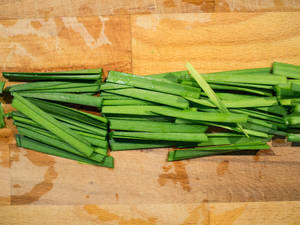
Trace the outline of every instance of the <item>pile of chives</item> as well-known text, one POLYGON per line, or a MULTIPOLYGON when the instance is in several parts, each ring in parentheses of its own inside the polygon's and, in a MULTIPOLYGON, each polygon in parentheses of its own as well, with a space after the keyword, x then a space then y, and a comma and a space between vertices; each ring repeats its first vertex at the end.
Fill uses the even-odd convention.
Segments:
POLYGON ((7 87, 4 91, 9 92, 13 97, 12 106, 18 111, 13 111, 9 116, 13 119, 18 131, 16 138, 16 142, 18 146, 30 149, 36 151, 94 165, 112 168, 114 167, 114 159, 108 153, 108 147, 107 136, 108 132, 107 119, 98 115, 87 113, 71 107, 69 105, 80 105, 94 107, 97 112, 102 106, 103 98, 98 96, 101 85, 102 69, 91 69, 89 70, 68 71, 62 72, 40 73, 12 73, 4 72, 3 76, 9 80, 26 81, 28 82, 7 87))
MULTIPOLYGON (((26 148, 90 164, 108 167, 114 167, 113 157, 109 156, 108 147, 113 151, 158 148, 173 148, 168 154, 168 161, 174 161, 221 154, 230 154, 247 150, 256 151, 269 148, 268 142, 275 136, 287 137, 289 141, 300 142, 300 66, 283 63, 274 62, 271 67, 219 72, 207 74, 201 74, 196 71, 191 64, 187 63, 187 70, 142 76, 114 71, 109 71, 106 81, 102 83, 102 69, 97 69, 43 73, 12 73, 4 72, 3 76, 10 80, 24 81, 28 83, 6 87, 4 91, 8 92, 14 97, 12 105, 18 110, 10 114, 18 128, 17 145, 26 148), (92 114, 73 108, 74 104, 83 107, 94 107, 96 112, 101 112, 102 116, 92 114)), ((4 113, 0 110, 0 125, 4 126, 4 113)), ((5 83, 0 83, 1 91, 5 83)))
POLYGON ((101 95, 103 99, 102 114, 110 121, 110 146, 112 151, 129 150, 146 148, 175 147, 169 153, 168 160, 172 161, 219 154, 226 154, 239 151, 269 149, 267 144, 274 136, 285 137, 289 136, 291 140, 298 138, 296 134, 290 135, 291 123, 296 125, 298 118, 300 124, 300 93, 295 93, 300 86, 295 74, 300 74, 299 67, 275 62, 272 67, 220 72, 207 74, 199 74, 191 65, 187 63, 187 71, 170 72, 162 74, 156 74, 145 76, 140 76, 113 71, 109 72, 106 82, 101 88, 101 95), (279 97, 279 93, 283 93, 287 96, 292 96, 291 100, 279 97), (218 127, 223 132, 215 132, 213 127, 218 127))

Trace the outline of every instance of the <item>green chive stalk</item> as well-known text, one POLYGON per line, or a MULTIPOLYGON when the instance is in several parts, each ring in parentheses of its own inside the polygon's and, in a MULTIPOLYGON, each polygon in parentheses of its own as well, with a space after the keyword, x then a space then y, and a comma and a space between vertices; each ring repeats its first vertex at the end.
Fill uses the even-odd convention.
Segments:
POLYGON ((16 135, 16 140, 17 146, 29 149, 43 153, 56 156, 73 160, 84 163, 111 168, 115 167, 114 166, 114 159, 110 156, 105 156, 103 161, 102 162, 98 162, 69 152, 62 150, 62 149, 47 145, 42 143, 20 135, 16 135))
POLYGON ((4 128, 5 126, 5 120, 4 117, 5 119, 5 114, 3 110, 2 104, 0 101, 0 128, 4 128))
POLYGON ((66 93, 50 93, 52 92, 47 93, 43 93, 39 92, 40 93, 24 92, 18 92, 21 96, 26 97, 42 99, 47 100, 70 103, 83 105, 95 107, 100 108, 102 104, 103 100, 103 98, 96 96, 90 96, 74 94, 66 93))
POLYGON ((272 64, 273 72, 274 74, 284 76, 291 78, 300 79, 300 66, 285 63, 275 62, 272 64))
POLYGON ((29 101, 18 94, 14 92, 14 97, 12 105, 14 107, 21 112, 43 127, 51 132, 69 144, 79 151, 88 156, 90 156, 94 151, 90 144, 83 139, 78 135, 67 127, 63 125, 51 116, 29 101))

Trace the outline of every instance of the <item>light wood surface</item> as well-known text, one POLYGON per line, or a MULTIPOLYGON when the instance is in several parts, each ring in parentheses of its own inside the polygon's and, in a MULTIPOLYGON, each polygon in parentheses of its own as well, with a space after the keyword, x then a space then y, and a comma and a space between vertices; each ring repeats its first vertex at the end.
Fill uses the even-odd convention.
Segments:
POLYGON ((0 3, 0 19, 33 18, 65 17, 82 16, 116 15, 142 14, 183 13, 196 13, 219 12, 257 12, 262 11, 266 12, 275 11, 300 11, 300 2, 297 0, 120 0, 116 1, 102 0, 66 0, 62 1, 58 0, 47 1, 35 0, 2 0, 0 3))
POLYGON ((1 51, 0 64, 0 72, 5 70, 8 71, 16 70, 29 71, 64 70, 72 68, 87 68, 104 67, 107 69, 114 69, 127 71, 131 71, 131 41, 129 16, 101 17, 70 17, 43 19, 0 20, 0 47, 1 51))
POLYGON ((300 1, 296 0, 215 0, 215 12, 258 12, 265 11, 263 12, 272 11, 299 11, 300 7, 300 1))
POLYGON ((132 16, 132 40, 133 72, 139 74, 144 74, 183 70, 185 69, 184 64, 188 61, 192 63, 200 72, 210 72, 235 69, 250 68, 270 66, 274 60, 300 64, 299 52, 300 48, 299 44, 300 40, 300 14, 296 12, 281 13, 273 12, 271 13, 224 13, 190 14, 178 14, 175 18, 171 15, 156 15, 132 16))
POLYGON ((299 225, 300 217, 300 202, 260 202, 238 203, 208 203, 204 202, 196 204, 157 204, 153 205, 149 204, 124 206, 126 205, 84 205, 72 206, 66 205, 62 206, 58 205, 44 206, 16 206, 0 207, 0 224, 11 225, 40 225, 42 220, 44 225, 63 225, 68 224, 73 225, 94 225, 98 224, 105 225, 117 224, 124 225, 221 225, 233 225, 237 224, 248 225, 258 224, 261 225, 299 225))
MULTIPOLYGON (((172 163, 166 162, 167 149, 119 152, 112 153, 116 161, 116 166, 114 170, 80 164, 69 160, 53 157, 16 147, 13 135, 16 130, 8 120, 8 129, 0 129, 0 211, 0 224, 39 224, 42 218, 49 218, 49 224, 135 224, 288 224, 295 225, 299 224, 300 179, 300 147, 290 147, 288 143, 275 141, 271 151, 262 151, 256 156, 217 156, 172 163), (4 206, 10 204, 15 206, 4 206)), ((299 46, 300 38, 300 12, 269 13, 207 13, 163 15, 131 15, 79 17, 62 17, 39 19, 0 20, 0 71, 47 71, 99 67, 140 74, 145 74, 184 69, 184 62, 189 61, 203 72, 267 66, 274 60, 300 64, 299 46)), ((4 104, 5 112, 12 110, 11 105, 4 104)))
POLYGON ((4 19, 11 18, 32 18, 55 17, 87 16, 110 15, 147 14, 152 13, 168 13, 207 12, 213 12, 215 8, 215 0, 120 0, 116 1, 104 0, 68 0, 62 1, 58 0, 48 1, 22 0, 5 0, 0 2, 0 18, 4 19))

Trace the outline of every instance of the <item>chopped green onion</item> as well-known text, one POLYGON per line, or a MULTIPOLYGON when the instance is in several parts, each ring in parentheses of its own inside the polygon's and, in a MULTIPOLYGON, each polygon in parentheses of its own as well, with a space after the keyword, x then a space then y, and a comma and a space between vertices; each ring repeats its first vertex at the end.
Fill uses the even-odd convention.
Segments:
POLYGON ((243 127, 247 129, 256 130, 254 131, 259 131, 270 134, 281 136, 287 136, 287 133, 283 131, 281 131, 274 129, 259 125, 256 124, 246 123, 242 125, 244 126, 243 127))
POLYGON ((121 105, 119 106, 124 105, 154 105, 154 103, 142 100, 134 99, 130 99, 126 100, 128 99, 122 100, 123 99, 119 100, 115 99, 111 100, 105 99, 102 104, 104 106, 116 106, 121 105))
POLYGON ((288 136, 288 141, 291 142, 300 142, 300 134, 289 133, 288 136))
POLYGON ((51 102, 49 102, 37 99, 31 99, 29 100, 45 111, 49 113, 56 114, 67 117, 71 119, 76 120, 93 125, 94 126, 100 127, 102 128, 103 127, 103 123, 105 124, 107 123, 107 119, 103 117, 88 113, 83 112, 78 110, 51 102))
MULTIPOLYGON (((55 138, 55 136, 44 135, 44 133, 37 130, 33 130, 22 127, 17 127, 19 134, 27 137, 45 144, 70 152, 74 154, 79 155, 85 157, 85 155, 78 151, 68 144, 62 141, 55 138)), ((98 153, 93 153, 87 158, 91 158, 90 159, 98 162, 102 162, 105 156, 98 153)))
POLYGON ((4 121, 5 116, 2 105, 1 101, 0 104, 0 128, 6 127, 5 126, 5 119, 4 121))
POLYGON ((42 92, 37 93, 23 92, 19 92, 20 95, 24 97, 28 97, 42 99, 54 101, 64 102, 77 104, 90 106, 97 107, 101 107, 103 99, 102 97, 94 96, 90 96, 74 94, 60 93, 50 93, 52 92, 46 93, 40 93, 42 92))
POLYGON ((110 71, 108 76, 107 81, 110 82, 132 86, 139 88, 146 89, 153 91, 163 92, 164 93, 182 96, 187 97, 193 97, 197 98, 200 96, 200 92, 201 92, 199 88, 197 88, 186 86, 175 83, 169 82, 164 82, 164 80, 163 80, 152 78, 148 76, 139 76, 118 72, 114 71, 110 71))
POLYGON ((88 143, 78 135, 67 127, 63 125, 51 116, 29 101, 18 94, 14 92, 14 97, 12 105, 18 110, 23 113, 34 121, 60 138, 72 146, 79 151, 88 156, 90 156, 94 151, 90 144, 88 143))
POLYGON ((41 82, 34 82, 19 84, 7 87, 7 88, 10 92, 21 91, 45 91, 47 90, 56 91, 56 89, 69 89, 87 87, 99 87, 100 90, 100 84, 102 84, 98 81, 90 83, 69 82, 67 81, 43 81, 41 82))
POLYGON ((252 137, 238 136, 218 137, 209 137, 207 142, 202 142, 196 145, 199 146, 207 146, 220 145, 239 144, 245 144, 250 143, 262 141, 261 142, 267 141, 267 139, 265 139, 257 137, 252 137))
POLYGON ((103 84, 102 84, 100 89, 103 91, 106 90, 112 90, 119 89, 128 88, 132 88, 132 86, 130 86, 122 84, 112 83, 107 82, 103 84))
MULTIPOLYGON (((227 114, 231 113, 229 111, 224 104, 215 93, 213 90, 206 81, 206 79, 196 71, 190 63, 186 63, 186 66, 191 74, 192 77, 196 80, 199 85, 207 95, 212 103, 223 113, 227 113, 227 114)), ((238 128, 243 132, 244 132, 247 137, 248 135, 239 123, 237 123, 238 128)))
MULTIPOLYGON (((232 108, 243 108, 258 107, 262 107, 269 106, 278 105, 278 102, 276 97, 254 97, 250 98, 237 100, 239 99, 231 100, 222 100, 222 104, 223 103, 225 107, 232 108)), ((216 105, 209 100, 207 99, 201 99, 189 98, 187 97, 186 99, 192 102, 210 107, 216 107, 216 105)))
POLYGON ((158 106, 156 105, 152 106, 144 105, 142 106, 103 106, 102 109, 102 114, 110 114, 129 115, 133 115, 150 116, 154 116, 158 114, 152 113, 152 111, 156 110, 173 109, 172 107, 164 106, 158 106))
POLYGON ((162 79, 168 82, 173 82, 178 83, 180 79, 181 76, 185 76, 187 73, 187 71, 178 71, 174 72, 169 72, 157 74, 147 75, 147 77, 151 77, 157 79, 162 79))
POLYGON ((4 86, 5 86, 5 82, 1 81, 0 82, 0 94, 2 94, 4 86))
POLYGON ((287 76, 285 77, 300 79, 300 66, 285 63, 275 62, 274 62, 272 66, 273 68, 273 73, 277 75, 278 75, 287 76))
POLYGON ((291 125, 295 125, 300 124, 300 113, 296 113, 298 112, 290 114, 286 116, 285 115, 285 120, 286 124, 291 125))
POLYGON ((112 132, 111 133, 111 137, 114 138, 136 139, 143 140, 154 140, 171 141, 192 142, 197 142, 206 141, 208 140, 207 136, 203 133, 161 133, 141 132, 122 132, 114 131, 112 132))
POLYGON ((109 90, 106 92, 122 95, 131 97, 156 103, 166 105, 180 108, 185 109, 189 107, 189 102, 182 97, 169 94, 152 91, 134 88, 126 88, 128 89, 109 90))
POLYGON ((110 119, 110 129, 115 130, 136 131, 154 132, 167 133, 202 133, 206 131, 207 130, 207 126, 198 125, 194 125, 178 124, 167 122, 143 121, 130 121, 114 119, 110 119))
POLYGON ((65 151, 58 148, 53 147, 33 140, 20 135, 16 135, 16 138, 17 146, 29 149, 47 154, 65 158, 94 165, 112 168, 114 167, 114 161, 112 157, 110 156, 106 156, 102 162, 97 162, 93 160, 77 155, 65 151))
POLYGON ((25 81, 29 81, 50 80, 75 80, 73 81, 80 80, 100 80, 102 76, 102 69, 90 69, 86 70, 78 70, 70 71, 54 72, 34 73, 29 73, 9 72, 3 72, 3 77, 4 77, 10 80, 25 81))
POLYGON ((195 146, 195 143, 174 142, 166 141, 159 141, 159 142, 151 140, 134 140, 134 142, 133 143, 132 139, 117 139, 119 140, 114 139, 110 139, 109 141, 110 145, 112 151, 134 150, 141 149, 163 148, 167 147, 182 146, 195 146))
POLYGON ((266 144, 258 143, 253 143, 253 145, 251 144, 244 145, 236 144, 231 145, 223 146, 205 147, 192 149, 178 150, 173 151, 169 152, 168 159, 168 161, 173 161, 187 159, 196 158, 205 156, 221 154, 238 151, 245 150, 256 150, 267 149, 271 148, 266 144))
POLYGON ((279 105, 273 105, 275 106, 263 107, 257 107, 256 110, 274 114, 278 115, 283 116, 287 115, 287 111, 283 106, 279 105))
POLYGON ((224 113, 204 112, 197 112, 180 110, 176 109, 162 108, 155 108, 157 109, 152 109, 151 112, 161 115, 167 116, 184 119, 200 121, 222 122, 227 123, 234 123, 238 122, 242 123, 246 122, 248 117, 247 115, 231 113, 224 113))
MULTIPOLYGON (((107 149, 108 147, 106 140, 106 138, 104 137, 89 133, 85 132, 85 130, 82 131, 78 130, 72 129, 72 127, 68 127, 70 128, 76 133, 78 134, 84 139, 92 145, 102 148, 103 148, 107 149)), ((35 122, 27 118, 19 117, 21 116, 16 116, 14 115, 13 117, 15 126, 18 126, 32 129, 33 130, 37 129, 41 132, 42 129, 44 131, 44 135, 50 135, 53 137, 50 133, 45 130, 45 129, 35 122)), ((67 126, 69 124, 62 123, 67 126)))

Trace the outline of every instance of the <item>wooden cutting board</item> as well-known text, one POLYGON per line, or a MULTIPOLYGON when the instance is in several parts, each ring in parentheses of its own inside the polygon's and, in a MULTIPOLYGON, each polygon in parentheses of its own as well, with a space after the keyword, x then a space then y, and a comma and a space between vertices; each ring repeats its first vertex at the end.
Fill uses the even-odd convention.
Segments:
MULTIPOLYGON (((87 224, 248 224, 269 224, 272 220, 281 222, 277 224, 299 224, 300 200, 300 149, 280 140, 273 142, 271 151, 260 151, 257 156, 221 156, 202 158, 172 163, 166 161, 168 149, 145 150, 114 152, 110 155, 115 157, 115 169, 100 168, 42 154, 16 147, 13 135, 15 131, 11 121, 7 121, 8 128, 0 130, 0 205, 32 205, 27 207, 13 206, 0 208, 0 224, 37 224, 47 215, 51 218, 49 224, 87 224)), ((275 13, 216 13, 131 15, 83 17, 62 17, 39 19, 22 19, 0 20, 0 71, 48 71, 100 67, 143 75, 169 71, 183 70, 186 61, 190 61, 200 72, 205 72, 269 66, 274 60, 300 64, 300 14, 296 12, 285 12, 275 13)), ((11 105, 4 104, 5 111, 11 110, 11 105)))

